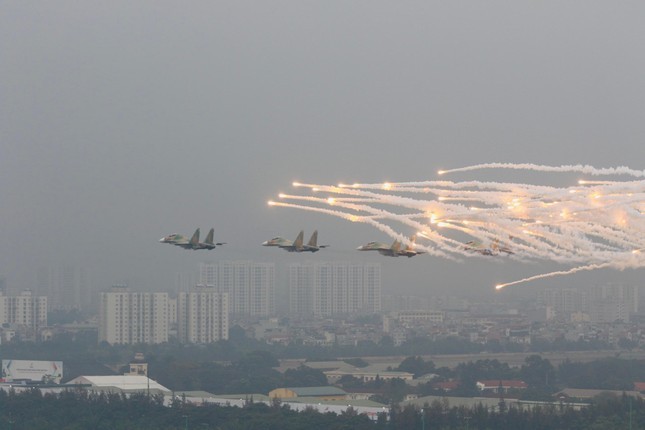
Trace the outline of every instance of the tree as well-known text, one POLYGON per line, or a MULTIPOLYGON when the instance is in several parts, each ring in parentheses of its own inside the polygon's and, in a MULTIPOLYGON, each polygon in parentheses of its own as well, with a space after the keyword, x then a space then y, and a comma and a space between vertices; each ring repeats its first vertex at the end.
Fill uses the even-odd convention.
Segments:
POLYGON ((425 362, 422 357, 417 356, 412 357, 406 357, 395 370, 400 371, 411 373, 416 377, 435 372, 435 364, 431 361, 425 362))
POLYGON ((259 368, 275 367, 279 366, 279 362, 270 352, 262 350, 257 350, 244 354, 243 356, 238 362, 238 367, 248 369, 259 368))
POLYGON ((525 358, 525 363, 521 368, 519 373, 522 380, 527 383, 530 388, 541 389, 546 389, 553 386, 555 383, 556 374, 555 369, 551 364, 549 360, 545 359, 538 355, 532 355, 525 358))
POLYGON ((284 372, 284 387, 295 387, 318 386, 327 385, 327 379, 324 373, 317 369, 313 369, 304 365, 302 365, 296 369, 289 369, 284 372))

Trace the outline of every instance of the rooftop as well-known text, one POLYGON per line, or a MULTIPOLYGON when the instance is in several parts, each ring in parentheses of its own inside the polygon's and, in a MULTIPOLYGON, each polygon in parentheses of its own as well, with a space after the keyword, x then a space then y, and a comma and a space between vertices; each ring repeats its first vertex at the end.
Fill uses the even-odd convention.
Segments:
POLYGON ((347 393, 343 390, 339 388, 332 386, 320 386, 316 387, 289 387, 286 389, 293 391, 299 397, 306 397, 327 396, 346 395, 347 393))
POLYGON ((157 390, 167 392, 172 391, 144 375, 114 375, 112 376, 79 376, 66 383, 66 385, 88 384, 92 387, 103 388, 113 388, 122 391, 138 391, 157 390))

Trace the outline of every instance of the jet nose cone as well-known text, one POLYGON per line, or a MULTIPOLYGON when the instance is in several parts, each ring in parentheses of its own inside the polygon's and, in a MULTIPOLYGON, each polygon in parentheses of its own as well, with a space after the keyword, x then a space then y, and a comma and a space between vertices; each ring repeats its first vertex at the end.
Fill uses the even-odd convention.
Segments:
POLYGON ((355 249, 357 250, 364 250, 364 246, 360 246, 355 249))
POLYGON ((264 241, 261 245, 263 246, 267 246, 269 245, 269 241, 264 241))
POLYGON ((165 242, 166 239, 164 238, 166 237, 162 238, 158 241, 162 243, 165 242))

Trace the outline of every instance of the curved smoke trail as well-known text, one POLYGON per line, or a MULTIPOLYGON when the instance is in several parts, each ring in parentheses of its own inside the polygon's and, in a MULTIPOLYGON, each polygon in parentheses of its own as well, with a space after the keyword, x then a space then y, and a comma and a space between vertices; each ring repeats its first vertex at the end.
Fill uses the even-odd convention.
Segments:
MULTIPOLYGON (((571 269, 542 274, 498 285, 496 289, 539 279, 608 267, 620 270, 644 267, 645 231, 645 179, 627 181, 613 180, 581 180, 576 185, 561 187, 516 183, 469 181, 464 182, 438 181, 404 182, 396 183, 319 185, 294 183, 295 187, 309 190, 312 195, 279 195, 280 199, 269 204, 329 214, 354 222, 368 223, 391 237, 434 256, 459 260, 464 257, 493 258, 497 256, 518 261, 540 260, 572 265, 571 269), (415 243, 407 238, 414 234, 420 239, 415 243)), ((645 177, 645 171, 634 170, 623 166, 614 168, 597 168, 585 165, 548 166, 529 164, 489 163, 441 171, 440 174, 488 169, 530 170, 547 173, 574 172, 594 176, 616 176, 645 177)))

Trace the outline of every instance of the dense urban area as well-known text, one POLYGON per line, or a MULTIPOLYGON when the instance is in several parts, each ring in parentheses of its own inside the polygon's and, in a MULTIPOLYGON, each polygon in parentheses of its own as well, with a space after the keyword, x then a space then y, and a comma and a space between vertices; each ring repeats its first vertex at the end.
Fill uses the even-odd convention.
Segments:
POLYGON ((585 288, 541 288, 533 297, 493 296, 476 300, 452 296, 382 295, 380 264, 344 262, 310 262, 287 265, 284 288, 276 287, 276 265, 242 260, 200 264, 198 275, 178 274, 174 289, 162 292, 146 292, 121 284, 92 293, 87 271, 69 267, 41 269, 34 289, 15 291, 3 282, 0 307, 3 373, 0 428, 196 428, 251 429, 261 422, 265 428, 447 428, 554 428, 641 428, 645 423, 645 316, 640 310, 639 287, 631 285, 592 285, 585 288))

